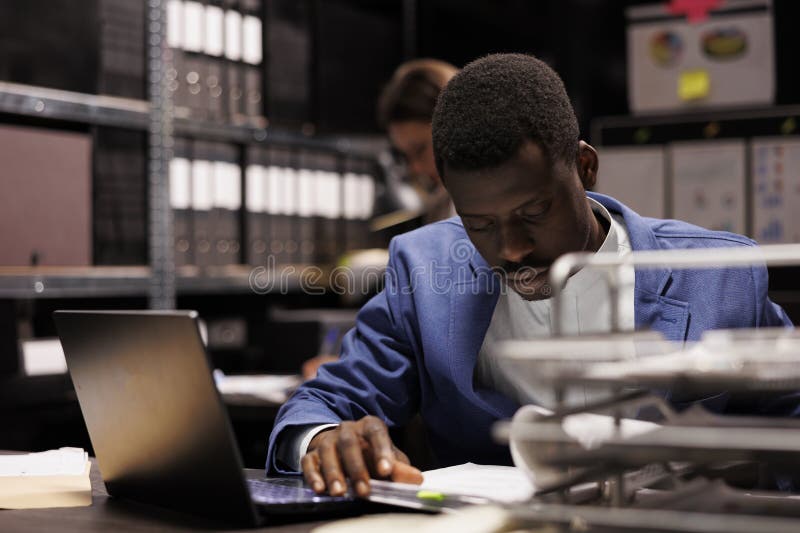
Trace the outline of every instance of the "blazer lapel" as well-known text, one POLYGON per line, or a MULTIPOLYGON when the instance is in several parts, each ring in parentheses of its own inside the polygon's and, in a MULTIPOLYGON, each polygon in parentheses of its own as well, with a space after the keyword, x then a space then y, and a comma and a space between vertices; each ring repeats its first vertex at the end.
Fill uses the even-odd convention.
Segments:
POLYGON ((499 279, 490 274, 485 275, 479 274, 470 282, 455 285, 451 294, 449 334, 449 355, 452 379, 458 391, 474 404, 497 417, 509 417, 518 407, 515 401, 498 392, 485 389, 476 390, 474 386, 474 372, 479 352, 491 321, 501 288, 499 279))
MULTIPOLYGON (((649 328, 661 332, 668 340, 684 341, 687 335, 690 312, 688 303, 665 296, 674 275, 669 267, 658 269, 636 269, 634 301, 635 325, 637 330, 649 328)), ((659 250, 661 246, 649 225, 636 213, 612 198, 594 193, 586 194, 598 201, 611 211, 620 213, 624 219, 633 251, 644 250, 659 250)))

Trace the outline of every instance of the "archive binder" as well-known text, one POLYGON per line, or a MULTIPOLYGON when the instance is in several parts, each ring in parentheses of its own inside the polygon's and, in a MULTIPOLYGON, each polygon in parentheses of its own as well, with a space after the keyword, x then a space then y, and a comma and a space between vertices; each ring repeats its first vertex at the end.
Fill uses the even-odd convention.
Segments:
POLYGON ((243 98, 244 77, 240 63, 242 56, 242 14, 238 11, 239 5, 238 0, 225 0, 225 8, 224 55, 226 60, 225 69, 227 92, 226 104, 228 120, 234 123, 242 122, 244 115, 243 98))
POLYGON ((140 99, 146 98, 145 30, 146 19, 145 10, 145 3, 126 0, 103 0, 98 3, 100 30, 100 58, 98 86, 98 93, 140 99))
POLYGON ((242 54, 244 81, 243 87, 244 91, 243 100, 244 113, 249 123, 259 126, 264 126, 263 111, 263 88, 262 63, 263 55, 262 32, 262 6, 260 0, 239 0, 243 14, 241 27, 242 35, 242 54))
POLYGON ((249 265, 256 266, 267 266, 267 250, 269 235, 268 219, 266 211, 267 203, 267 191, 268 187, 265 160, 264 148, 260 146, 250 146, 247 151, 247 160, 245 174, 245 230, 247 246, 246 251, 246 260, 249 265))
POLYGON ((212 148, 213 152, 212 172, 213 176, 213 201, 212 224, 210 233, 212 237, 211 250, 211 264, 220 265, 240 264, 240 239, 239 216, 242 202, 241 187, 241 170, 236 146, 222 143, 215 143, 212 148))
POLYGON ((174 247, 174 260, 177 267, 193 264, 193 238, 191 209, 192 203, 192 167, 190 155, 190 146, 188 140, 176 138, 174 142, 174 155, 170 161, 169 172, 170 204, 173 215, 174 247))
POLYGON ((323 264, 334 264, 340 251, 340 244, 339 233, 341 206, 341 179, 337 170, 337 159, 334 153, 317 153, 312 160, 316 168, 313 172, 315 176, 316 204, 315 233, 317 245, 316 261, 323 264))
POLYGON ((204 55, 203 60, 205 64, 204 73, 205 77, 203 89, 207 98, 206 103, 206 116, 210 121, 221 122, 226 121, 225 88, 225 60, 223 56, 224 50, 224 24, 225 18, 222 0, 210 0, 209 4, 205 6, 205 24, 204 55))
POLYGON ((267 194, 267 210, 270 220, 270 238, 269 253, 276 265, 284 265, 294 261, 297 250, 295 231, 297 172, 292 166, 292 155, 289 149, 281 147, 272 147, 269 151, 269 165, 267 172, 268 189, 267 194))
POLYGON ((186 68, 183 49, 185 24, 183 4, 182 0, 168 0, 167 5, 167 24, 166 37, 172 56, 172 67, 166 74, 169 80, 168 87, 172 94, 174 111, 175 115, 182 118, 189 117, 188 98, 188 84, 186 80, 186 68))
POLYGON ((317 255, 320 245, 316 232, 316 217, 318 213, 318 195, 322 193, 317 187, 317 178, 313 160, 308 152, 301 152, 298 156, 298 182, 297 193, 298 209, 296 221, 298 248, 298 262, 304 264, 312 264, 317 262, 317 255))
POLYGON ((183 2, 183 56, 182 65, 186 71, 178 74, 186 85, 186 103, 191 117, 201 119, 207 118, 207 102, 208 92, 205 86, 207 75, 207 67, 205 58, 202 54, 205 48, 205 41, 206 37, 205 26, 206 17, 204 4, 194 0, 183 2))
POLYGON ((311 95, 314 84, 312 74, 312 3, 308 0, 270 0, 266 5, 267 30, 265 34, 266 44, 266 84, 268 90, 265 96, 267 114, 271 123, 294 127, 301 126, 311 120, 311 95), (282 53, 275 53, 278 49, 282 53))
POLYGON ((360 196, 361 192, 361 179, 358 174, 360 162, 352 159, 345 160, 345 172, 342 179, 343 183, 343 202, 344 234, 343 247, 345 251, 357 250, 366 248, 366 235, 364 231, 361 215, 362 204, 360 196))
POLYGON ((211 265, 215 262, 211 252, 213 239, 212 230, 212 210, 214 202, 214 179, 212 163, 210 159, 213 152, 213 144, 196 140, 194 144, 194 159, 191 164, 192 178, 192 206, 194 261, 197 266, 203 268, 211 265))
POLYGON ((379 246, 369 227, 369 221, 373 215, 375 196, 375 186, 374 177, 371 173, 371 165, 365 160, 350 158, 345 163, 345 174, 343 178, 343 189, 344 201, 343 205, 345 230, 344 247, 348 250, 364 249, 379 246))

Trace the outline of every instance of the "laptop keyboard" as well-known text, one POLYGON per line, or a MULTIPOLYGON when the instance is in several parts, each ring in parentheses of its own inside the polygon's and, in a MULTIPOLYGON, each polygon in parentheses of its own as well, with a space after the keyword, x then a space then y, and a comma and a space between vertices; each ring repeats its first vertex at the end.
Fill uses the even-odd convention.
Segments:
POLYGON ((248 486, 251 496, 255 502, 269 504, 293 504, 305 502, 319 502, 348 501, 352 498, 345 497, 334 497, 326 495, 318 495, 311 489, 305 486, 303 480, 299 478, 271 478, 269 479, 247 479, 248 486))

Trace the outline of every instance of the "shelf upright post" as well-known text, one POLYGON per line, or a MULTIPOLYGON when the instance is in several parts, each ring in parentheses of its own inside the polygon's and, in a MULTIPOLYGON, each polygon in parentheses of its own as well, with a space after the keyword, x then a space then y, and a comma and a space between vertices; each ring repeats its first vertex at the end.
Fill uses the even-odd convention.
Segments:
POLYGON ((169 199, 168 169, 173 147, 173 110, 167 75, 172 63, 171 51, 166 40, 167 13, 165 0, 148 0, 147 13, 148 88, 150 107, 148 135, 149 257, 151 272, 149 291, 149 306, 153 309, 173 309, 175 305, 175 271, 173 241, 173 222, 169 199))

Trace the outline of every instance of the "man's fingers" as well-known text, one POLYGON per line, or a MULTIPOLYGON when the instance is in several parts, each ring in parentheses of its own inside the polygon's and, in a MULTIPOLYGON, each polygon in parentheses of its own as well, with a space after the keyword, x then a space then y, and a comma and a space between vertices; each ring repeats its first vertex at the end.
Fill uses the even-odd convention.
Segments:
POLYGON ((422 473, 416 468, 408 464, 396 461, 391 474, 391 480, 395 482, 415 484, 421 484, 423 480, 422 473))
POLYGON ((320 446, 317 450, 320 458, 320 466, 321 472, 327 486, 328 494, 336 496, 343 495, 346 491, 346 486, 344 477, 336 448, 330 441, 326 441, 324 445, 320 446))
POLYGON ((367 445, 356 430, 356 424, 351 422, 345 422, 340 425, 340 430, 336 446, 345 471, 350 479, 358 495, 363 497, 369 493, 369 472, 365 463, 363 453, 367 445))
POLYGON ((410 461, 407 455, 398 448, 395 446, 393 446, 393 451, 395 455, 397 461, 399 461, 408 465, 410 465, 410 461))
POLYGON ((305 480, 312 489, 319 494, 323 493, 326 487, 325 482, 321 474, 319 466, 319 457, 318 453, 314 451, 306 454, 301 460, 301 466, 305 480))
POLYGON ((369 416, 361 420, 363 435, 372 448, 372 453, 377 475, 380 477, 387 477, 391 474, 393 466, 395 462, 395 456, 392 443, 385 424, 378 418, 369 416))

